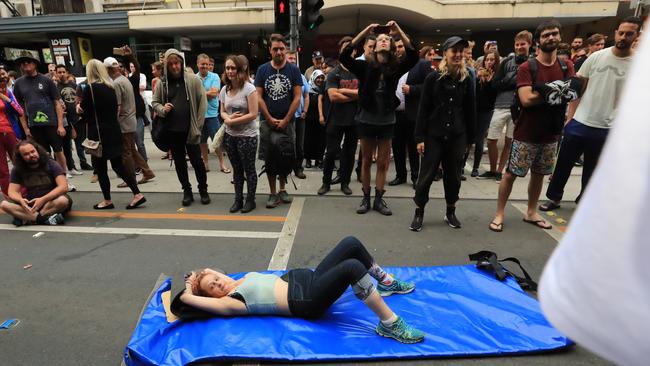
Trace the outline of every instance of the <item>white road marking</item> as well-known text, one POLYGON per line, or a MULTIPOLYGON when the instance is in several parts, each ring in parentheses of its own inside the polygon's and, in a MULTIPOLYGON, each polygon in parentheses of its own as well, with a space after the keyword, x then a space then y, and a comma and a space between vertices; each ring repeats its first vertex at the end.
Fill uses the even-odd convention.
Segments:
POLYGON ((291 252, 296 232, 302 212, 305 200, 305 197, 295 197, 291 205, 274 251, 267 270, 282 270, 286 269, 291 252))
MULTIPOLYGON (((557 223, 553 222, 542 216, 545 220, 553 225, 553 229, 543 229, 539 228, 539 230, 541 230, 545 232, 549 235, 557 242, 561 241, 562 237, 563 237, 563 233, 557 229, 557 223)), ((512 206, 525 215, 526 215, 527 211, 527 204, 515 203, 511 203, 512 206)))
POLYGON ((46 226, 40 225, 16 227, 11 224, 0 224, 0 230, 11 231, 69 233, 104 234, 133 235, 168 236, 209 237, 236 238, 265 239, 272 239, 281 238, 282 233, 276 232, 236 231, 208 230, 193 230, 171 229, 138 228, 98 227, 70 226, 46 226))

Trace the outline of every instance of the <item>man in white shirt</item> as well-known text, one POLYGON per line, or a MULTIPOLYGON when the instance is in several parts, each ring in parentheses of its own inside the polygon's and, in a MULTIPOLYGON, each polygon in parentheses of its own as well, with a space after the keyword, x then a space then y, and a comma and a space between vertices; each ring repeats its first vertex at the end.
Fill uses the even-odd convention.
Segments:
MULTIPOLYGON (((584 160, 582 176, 582 191, 584 191, 597 164, 602 149, 617 112, 617 106, 632 58, 631 46, 639 34, 642 23, 637 17, 627 17, 620 22, 615 32, 615 45, 611 47, 593 53, 583 64, 577 74, 587 85, 582 98, 570 103, 562 141, 554 172, 546 193, 548 201, 538 207, 541 211, 549 211, 559 208, 563 196, 563 192, 575 162, 584 154, 584 160)), ((576 202, 580 199, 579 195, 576 202)))

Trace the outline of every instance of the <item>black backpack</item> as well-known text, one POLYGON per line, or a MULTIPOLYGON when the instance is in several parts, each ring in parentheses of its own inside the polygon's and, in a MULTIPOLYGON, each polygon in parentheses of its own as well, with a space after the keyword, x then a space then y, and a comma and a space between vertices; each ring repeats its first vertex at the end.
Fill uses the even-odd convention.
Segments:
MULTIPOLYGON (((522 109, 523 107, 520 101, 518 94, 518 90, 515 88, 514 94, 513 103, 510 108, 512 120, 516 123, 521 114, 522 109)), ((537 61, 535 57, 531 57, 527 60, 529 65, 529 70, 532 78, 532 82, 535 83, 537 74, 538 66, 537 61)), ((565 62, 558 58, 558 61, 561 67, 563 74, 564 79, 566 79, 568 75, 568 67, 565 62)))
POLYGON ((269 145, 265 155, 265 164, 261 171, 260 176, 264 173, 281 176, 289 176, 295 166, 295 148, 291 137, 284 133, 276 131, 271 131, 269 138, 269 145))

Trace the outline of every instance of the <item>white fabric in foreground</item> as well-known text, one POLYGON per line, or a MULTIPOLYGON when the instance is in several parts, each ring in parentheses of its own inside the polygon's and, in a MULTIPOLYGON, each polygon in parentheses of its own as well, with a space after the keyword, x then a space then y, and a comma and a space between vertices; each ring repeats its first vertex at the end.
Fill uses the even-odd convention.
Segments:
POLYGON ((650 250, 650 142, 650 43, 650 34, 645 34, 635 55, 618 110, 618 114, 597 168, 574 216, 568 231, 546 265, 540 283, 539 295, 543 312, 552 324, 573 340, 597 354, 621 365, 647 365, 650 358, 650 250))

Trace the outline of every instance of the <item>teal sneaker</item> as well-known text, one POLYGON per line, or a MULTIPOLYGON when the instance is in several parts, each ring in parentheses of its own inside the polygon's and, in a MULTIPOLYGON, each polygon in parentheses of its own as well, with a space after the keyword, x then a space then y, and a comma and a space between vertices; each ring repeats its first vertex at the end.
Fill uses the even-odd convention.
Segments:
POLYGON ((380 282, 378 283, 377 288, 378 293, 383 297, 389 296, 393 294, 404 294, 412 292, 415 288, 415 284, 410 282, 405 282, 395 278, 391 285, 385 285, 380 282))
POLYGON ((392 338, 400 342, 409 344, 421 342, 424 340, 424 333, 421 331, 409 325, 400 317, 396 320, 392 325, 386 326, 380 321, 376 328, 376 332, 380 335, 384 337, 392 338))

